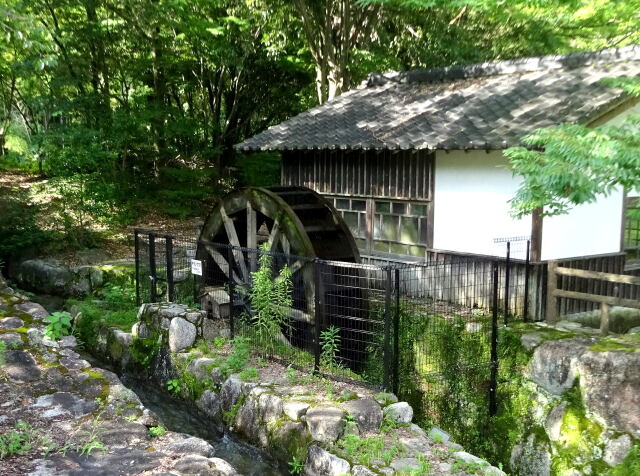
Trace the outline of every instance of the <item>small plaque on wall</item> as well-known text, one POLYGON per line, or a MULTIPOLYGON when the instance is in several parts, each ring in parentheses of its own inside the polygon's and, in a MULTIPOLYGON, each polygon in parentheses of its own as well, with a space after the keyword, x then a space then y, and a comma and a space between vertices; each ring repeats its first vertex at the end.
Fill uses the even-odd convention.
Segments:
POLYGON ((202 270, 202 261, 193 259, 191 261, 191 273, 194 275, 202 276, 203 275, 202 270))

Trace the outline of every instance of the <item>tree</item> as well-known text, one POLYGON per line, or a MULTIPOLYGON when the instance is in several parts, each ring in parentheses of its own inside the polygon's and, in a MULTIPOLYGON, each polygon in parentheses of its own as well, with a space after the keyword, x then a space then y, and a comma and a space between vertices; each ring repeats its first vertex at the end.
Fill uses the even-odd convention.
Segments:
MULTIPOLYGON (((633 189, 640 186, 640 117, 629 116, 619 125, 605 125, 593 128, 575 124, 565 124, 535 131, 523 139, 527 147, 514 147, 505 151, 515 175, 522 177, 523 181, 511 202, 513 214, 518 217, 526 216, 537 210, 543 210, 542 215, 556 215, 566 213, 574 206, 594 202, 602 195, 607 195, 617 188, 633 189)), ((640 80, 613 80, 612 84, 623 87, 628 93, 640 96, 640 80)))

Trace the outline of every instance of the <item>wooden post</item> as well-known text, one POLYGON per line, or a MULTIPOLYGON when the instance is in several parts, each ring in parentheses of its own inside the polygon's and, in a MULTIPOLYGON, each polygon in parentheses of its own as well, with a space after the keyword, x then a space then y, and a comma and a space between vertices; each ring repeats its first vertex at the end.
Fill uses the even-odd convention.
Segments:
POLYGON ((557 302, 555 294, 557 287, 557 278, 556 269, 558 266, 557 261, 553 260, 548 262, 548 270, 547 293, 546 319, 547 323, 552 325, 556 324, 558 318, 557 307, 557 302))
POLYGON ((602 336, 606 336, 609 334, 610 312, 609 314, 610 309, 610 305, 603 302, 600 306, 601 320, 600 327, 600 331, 602 336))

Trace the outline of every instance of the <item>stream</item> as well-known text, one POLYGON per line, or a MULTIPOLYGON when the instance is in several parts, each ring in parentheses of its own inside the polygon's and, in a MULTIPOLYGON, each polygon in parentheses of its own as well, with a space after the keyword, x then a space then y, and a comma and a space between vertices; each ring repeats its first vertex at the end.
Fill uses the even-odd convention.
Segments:
MULTIPOLYGON (((191 403, 173 398, 170 394, 154 384, 149 385, 149 380, 128 374, 118 373, 112 366, 90 354, 77 350, 92 366, 116 372, 124 385, 138 395, 143 404, 157 415, 161 424, 168 430, 202 438, 211 444, 215 449, 215 456, 229 462, 237 471, 245 476, 284 476, 288 474, 287 470, 274 459, 259 449, 240 441, 227 432, 223 433, 219 432, 191 403)), ((33 302, 39 302, 50 312, 62 309, 63 299, 43 295, 32 297, 33 302)))

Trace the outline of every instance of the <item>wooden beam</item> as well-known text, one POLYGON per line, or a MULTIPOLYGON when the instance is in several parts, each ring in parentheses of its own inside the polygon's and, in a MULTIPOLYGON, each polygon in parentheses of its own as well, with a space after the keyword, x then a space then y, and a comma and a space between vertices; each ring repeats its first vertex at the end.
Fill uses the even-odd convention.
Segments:
MULTIPOLYGON (((252 206, 250 200, 247 203, 247 248, 252 249, 257 249, 257 220, 256 213, 252 206)), ((255 272, 257 269, 257 252, 249 252, 249 268, 251 272, 255 272)))
MULTIPOLYGON (((234 222, 227 214, 224 206, 220 206, 220 214, 222 219, 229 239, 229 243, 235 247, 241 247, 234 222)), ((244 257, 242 251, 238 249, 233 249, 233 255, 241 271, 243 280, 248 280, 248 274, 244 257)))
POLYGON ((552 325, 555 325, 558 319, 556 295, 557 289, 557 274, 556 276, 557 261, 549 261, 548 264, 547 296, 546 311, 546 322, 552 325))
POLYGON ((269 236, 267 246, 270 251, 274 251, 277 244, 279 240, 280 234, 280 229, 279 220, 277 219, 273 222, 273 226, 269 236))
POLYGON ((596 279, 609 282, 636 285, 640 285, 640 277, 629 275, 623 275, 603 272, 595 271, 591 271, 579 269, 562 267, 557 267, 555 271, 558 275, 570 276, 588 279, 596 279))
POLYGON ((640 309, 640 301, 638 300, 626 299, 610 296, 597 295, 579 292, 556 289, 552 294, 556 297, 561 297, 573 299, 583 300, 600 303, 601 304, 607 304, 613 306, 617 306, 640 309))

